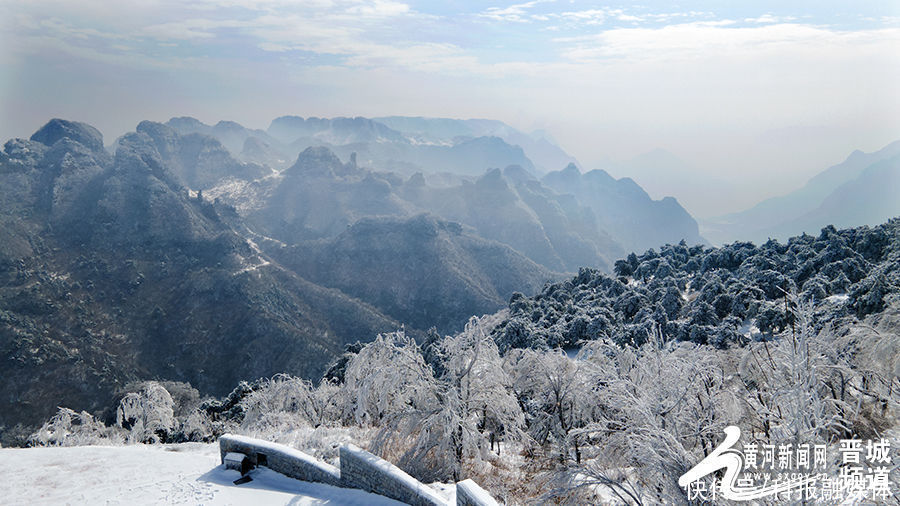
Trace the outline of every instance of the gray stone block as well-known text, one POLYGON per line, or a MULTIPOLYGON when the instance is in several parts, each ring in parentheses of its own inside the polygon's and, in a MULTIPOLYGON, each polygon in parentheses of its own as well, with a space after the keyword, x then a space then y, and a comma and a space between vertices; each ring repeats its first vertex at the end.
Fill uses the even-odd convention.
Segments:
POLYGON ((324 483, 336 486, 341 486, 340 474, 338 469, 298 450, 287 446, 242 436, 226 434, 219 438, 220 452, 223 464, 227 454, 231 452, 241 453, 247 456, 251 463, 255 466, 264 466, 272 470, 290 477, 303 481, 324 483))
POLYGON ((486 491, 471 479, 466 479, 456 484, 456 506, 498 506, 497 501, 486 491))
MULTIPOLYGON (((220 455, 224 465, 228 453, 243 454, 252 466, 263 466, 289 477, 302 481, 323 483, 346 488, 355 488, 394 499, 415 506, 445 506, 449 502, 439 492, 415 479, 391 463, 353 445, 348 445, 340 448, 340 469, 318 460, 298 450, 284 445, 238 435, 226 434, 219 438, 220 455)), ((466 480, 457 484, 457 505, 494 506, 498 503, 472 480, 466 480)), ((237 455, 232 455, 231 460, 237 461, 237 455)))
POLYGON ((344 487, 360 489, 401 501, 414 506, 446 506, 448 501, 432 488, 420 482, 389 462, 359 448, 352 445, 340 447, 340 475, 344 487))

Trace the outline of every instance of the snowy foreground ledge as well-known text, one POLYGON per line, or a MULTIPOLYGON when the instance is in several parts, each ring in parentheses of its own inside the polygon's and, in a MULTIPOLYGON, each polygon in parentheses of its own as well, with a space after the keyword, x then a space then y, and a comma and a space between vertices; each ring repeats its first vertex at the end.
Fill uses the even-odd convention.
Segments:
MULTIPOLYGON (((171 445, 149 445, 19 448, 0 448, 0 472, 4 477, 4 489, 0 503, 52 505, 63 504, 252 504, 256 506, 279 505, 360 505, 385 506, 403 504, 395 500, 361 490, 293 479, 264 467, 251 471, 253 481, 239 486, 232 484, 241 474, 221 465, 219 444, 185 443, 171 445)), ((470 480, 457 485, 456 502, 460 504, 497 504, 494 502, 467 502, 465 493, 459 494, 470 480)), ((306 456, 319 465, 335 468, 306 456)), ((281 445, 275 445, 298 453, 302 452, 281 445)), ((455 500, 452 496, 444 499, 445 503, 455 500)))
POLYGON ((340 470, 293 448, 278 444, 242 436, 226 434, 219 439, 220 453, 223 465, 227 456, 239 454, 245 455, 253 466, 262 466, 290 477, 306 481, 319 482, 346 488, 358 489, 398 500, 414 506, 441 506, 454 503, 460 506, 492 506, 497 504, 495 500, 472 480, 461 481, 455 488, 455 497, 446 497, 434 489, 420 482, 389 462, 352 445, 340 447, 340 470))
POLYGON ((81 447, 11 448, 0 449, 0 469, 5 481, 1 503, 50 505, 67 504, 119 504, 134 505, 167 504, 251 504, 255 506, 282 505, 317 505, 390 506, 403 504, 388 498, 363 491, 295 480, 264 468, 253 470, 253 482, 238 486, 231 483, 241 475, 236 471, 226 470, 220 465, 217 444, 186 443, 175 445, 135 445, 112 447, 89 446, 81 447))

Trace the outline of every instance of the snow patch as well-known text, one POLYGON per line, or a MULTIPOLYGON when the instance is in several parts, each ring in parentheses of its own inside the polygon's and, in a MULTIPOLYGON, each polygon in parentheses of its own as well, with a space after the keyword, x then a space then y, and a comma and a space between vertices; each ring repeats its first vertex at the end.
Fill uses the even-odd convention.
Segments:
POLYGON ((263 253, 256 243, 251 239, 245 236, 245 240, 254 252, 260 257, 262 261, 257 264, 253 264, 248 262, 243 268, 237 271, 232 275, 236 276, 248 272, 256 270, 260 268, 271 264, 271 262, 263 257, 263 253))
POLYGON ((849 299, 849 294, 837 294, 826 297, 825 302, 832 304, 845 304, 849 299))
POLYGON ((761 330, 756 326, 754 320, 748 319, 742 325, 739 329, 739 333, 750 339, 755 339, 755 337, 762 334, 761 330))
POLYGON ((457 483, 457 494, 465 496, 470 501, 468 502, 484 506, 498 505, 497 501, 488 493, 473 481, 470 478, 457 483))
POLYGON ((177 445, 136 445, 117 447, 76 447, 10 448, 0 449, 0 472, 5 478, 3 504, 57 504, 252 504, 256 506, 279 505, 352 505, 395 506, 403 503, 355 489, 345 489, 323 484, 298 481, 264 468, 259 468, 250 472, 253 481, 239 486, 232 484, 241 474, 219 465, 219 453, 217 444, 186 443, 177 445))

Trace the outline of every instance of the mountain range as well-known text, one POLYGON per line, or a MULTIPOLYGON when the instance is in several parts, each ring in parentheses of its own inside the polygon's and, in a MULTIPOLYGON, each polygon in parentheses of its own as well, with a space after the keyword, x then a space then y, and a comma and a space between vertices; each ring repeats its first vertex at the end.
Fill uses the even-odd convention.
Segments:
MULTIPOLYGON (((233 162, 228 176, 213 184, 202 178, 195 187, 236 207, 258 231, 286 243, 332 237, 363 216, 410 216, 423 212, 471 226, 479 236, 506 244, 548 270, 570 273, 585 265, 609 270, 612 261, 630 251, 640 251, 669 242, 704 243, 695 220, 672 197, 654 200, 630 178, 616 179, 601 170, 589 171, 582 180, 574 159, 543 135, 527 135, 499 121, 410 117, 360 118, 308 118, 285 116, 274 119, 266 131, 246 129, 231 121, 209 126, 191 118, 175 118, 153 128, 166 133, 167 127, 190 138, 200 133, 215 137, 233 152, 240 148, 240 162, 233 162), (547 172, 531 161, 526 153, 537 157, 544 163, 567 162, 564 170, 547 172), (292 166, 265 163, 301 149, 292 166), (509 144, 506 139, 521 142, 525 147, 509 144), (267 166, 271 172, 260 171, 259 165, 267 166)), ((184 174, 186 182, 194 175, 184 174)))
MULTIPOLYGON (((700 240, 693 219, 672 200, 653 201, 632 182, 578 173, 602 198, 579 192, 566 177, 536 177, 536 166, 516 147, 495 136, 459 138, 449 144, 415 148, 380 167, 363 160, 360 152, 388 152, 390 146, 416 146, 410 135, 365 118, 322 120, 276 119, 268 131, 250 130, 229 121, 210 126, 189 118, 174 118, 165 124, 145 121, 105 149, 101 132, 83 123, 53 119, 27 139, 8 140, 0 153, 0 329, 0 443, 17 442, 61 404, 98 411, 130 382, 143 379, 186 381, 205 394, 222 395, 238 381, 285 372, 316 379, 348 344, 405 326, 410 336, 422 336, 431 326, 444 333, 460 329, 470 315, 494 312, 504 306, 514 292, 535 293, 548 281, 586 265, 608 270, 641 233, 661 233, 645 242, 700 240), (412 169, 443 153, 451 161, 433 171, 393 172, 390 163, 412 169), (634 216, 627 230, 610 226, 609 205, 634 216)), ((575 177, 573 164, 562 176, 575 177)))
MULTIPOLYGON (((246 129, 230 121, 208 126, 192 118, 174 118, 165 124, 183 134, 203 132, 220 140, 245 163, 262 163, 284 172, 264 180, 264 184, 235 184, 234 179, 251 181, 239 174, 213 191, 243 211, 253 207, 267 207, 263 202, 277 185, 281 188, 275 200, 281 201, 292 186, 288 176, 297 169, 301 152, 311 147, 328 149, 339 160, 348 160, 356 175, 340 170, 328 187, 342 186, 343 201, 330 203, 345 216, 329 225, 339 227, 353 222, 360 214, 407 215, 424 211, 472 225, 485 237, 507 243, 541 265, 556 271, 573 271, 586 265, 609 269, 609 261, 629 250, 642 250, 669 242, 704 243, 695 220, 671 197, 654 201, 632 179, 599 178, 600 171, 587 177, 594 185, 588 193, 568 184, 549 185, 547 176, 561 167, 577 167, 577 162, 543 134, 528 135, 499 121, 412 117, 354 118, 308 118, 285 116, 274 119, 266 131, 246 129), (484 215, 468 190, 492 184, 486 177, 491 169, 498 169, 505 185, 495 185, 495 189, 518 194, 498 201, 509 202, 508 216, 484 215), (366 193, 367 205, 385 207, 352 210, 360 196, 352 192, 378 191, 373 184, 378 179, 399 191, 401 178, 407 181, 402 191, 384 195, 384 202, 374 202, 374 194, 366 193), (497 226, 512 215, 531 224, 518 231, 497 226), (291 167, 270 162, 286 158, 297 160, 291 167), (370 174, 368 182, 348 181, 365 173, 370 174), (413 189, 424 180, 426 189, 413 189)), ((288 199, 300 206, 312 206, 316 198, 332 199, 324 187, 306 188, 288 199)), ((300 234, 322 238, 324 223, 308 227, 300 234)), ((294 225, 306 215, 302 209, 294 209, 301 213, 286 220, 294 225)), ((273 223, 270 205, 268 218, 264 222, 273 223)))
POLYGON ((653 200, 639 185, 629 178, 615 179, 606 172, 599 169, 582 174, 574 164, 569 164, 565 169, 547 174, 542 180, 547 186, 559 192, 573 195, 592 209, 600 221, 601 228, 605 230, 629 251, 643 251, 669 243, 673 244, 683 240, 690 244, 700 244, 706 242, 699 234, 698 224, 674 197, 665 197, 660 200, 653 200))
POLYGON ((767 199, 747 210, 704 221, 704 235, 714 242, 720 243, 738 240, 751 240, 764 243, 768 238, 782 239, 802 233, 815 233, 821 228, 830 224, 843 227, 878 224, 900 214, 900 150, 899 140, 875 152, 869 153, 854 151, 842 162, 826 169, 810 179, 803 187, 779 197, 767 199))
POLYGON ((487 136, 499 138, 510 145, 519 146, 534 165, 538 173, 545 173, 558 167, 577 162, 574 158, 563 150, 544 132, 538 131, 527 134, 496 120, 478 119, 461 120, 444 118, 433 118, 392 116, 373 118, 391 128, 411 136, 421 142, 444 143, 453 139, 482 137, 487 136))

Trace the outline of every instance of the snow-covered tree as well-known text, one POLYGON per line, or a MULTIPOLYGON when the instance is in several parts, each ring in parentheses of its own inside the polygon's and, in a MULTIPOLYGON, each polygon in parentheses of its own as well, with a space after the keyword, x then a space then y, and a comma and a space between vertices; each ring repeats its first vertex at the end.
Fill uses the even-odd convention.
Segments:
POLYGON ((310 381, 284 374, 279 374, 269 379, 261 380, 255 389, 242 399, 241 404, 244 414, 242 429, 252 433, 269 434, 306 426, 315 426, 320 423, 322 408, 310 381))
POLYGON ((480 431, 487 434, 491 449, 496 441, 499 453, 499 438, 519 440, 524 423, 524 416, 512 389, 512 380, 502 368, 503 363, 496 344, 485 331, 481 320, 472 317, 462 332, 455 336, 448 336, 441 341, 437 351, 443 372, 441 379, 456 391, 460 401, 460 415, 464 418, 475 418, 480 431))
MULTIPOLYGON (((415 476, 427 480, 459 479, 463 460, 482 460, 495 438, 516 439, 520 436, 524 418, 515 397, 511 394, 509 378, 504 375, 497 346, 484 330, 484 323, 473 317, 462 333, 442 339, 436 346, 435 354, 443 375, 435 380, 413 344, 401 339, 381 342, 369 357, 395 357, 394 363, 382 366, 378 374, 367 368, 370 384, 366 386, 368 396, 381 390, 390 398, 397 398, 394 378, 405 371, 412 371, 413 375, 405 379, 409 393, 419 392, 402 404, 393 404, 380 411, 382 427, 372 447, 381 454, 397 454, 399 465, 415 476), (386 381, 393 383, 385 393, 386 381)), ((348 378, 357 373, 352 362, 348 368, 348 378)))
POLYGON ((623 347, 608 341, 590 343, 582 349, 579 360, 592 364, 598 386, 593 421, 572 432, 583 440, 584 464, 573 467, 569 474, 573 486, 583 485, 585 481, 606 487, 618 494, 634 493, 650 502, 683 502, 686 498, 675 480, 714 447, 724 427, 739 418, 741 410, 730 389, 714 349, 689 343, 665 342, 658 331, 650 334, 641 348, 623 347), (640 467, 637 477, 622 470, 640 467))
POLYGON ((120 401, 116 414, 116 422, 118 426, 129 431, 127 438, 128 442, 138 442, 153 443, 164 441, 177 425, 173 409, 174 403, 172 397, 164 387, 154 380, 143 383, 140 391, 127 393, 120 401))
POLYGON ((389 415, 411 409, 419 409, 432 406, 437 400, 438 383, 415 341, 402 331, 377 335, 375 340, 365 345, 348 363, 344 378, 344 390, 347 396, 343 419, 362 425, 378 425, 389 415))
POLYGON ((539 445, 552 447, 556 456, 562 463, 570 459, 580 462, 581 456, 579 436, 569 434, 575 429, 585 426, 598 416, 598 395, 602 384, 597 379, 597 370, 591 362, 582 360, 572 360, 561 350, 544 351, 524 350, 515 350, 505 357, 505 368, 513 379, 513 388, 524 407, 529 427, 528 432, 539 445))

